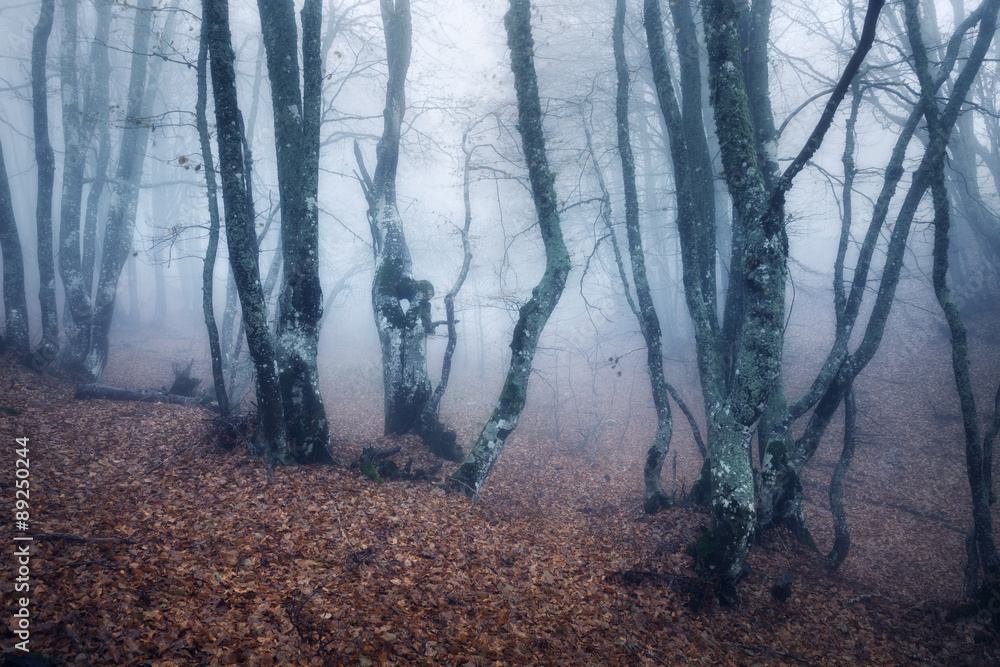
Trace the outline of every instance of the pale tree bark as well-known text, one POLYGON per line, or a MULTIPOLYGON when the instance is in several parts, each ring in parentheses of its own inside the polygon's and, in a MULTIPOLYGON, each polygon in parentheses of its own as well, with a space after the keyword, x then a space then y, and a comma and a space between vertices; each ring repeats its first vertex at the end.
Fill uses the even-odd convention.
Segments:
POLYGON ((98 211, 101 197, 107 185, 107 176, 111 153, 109 86, 111 74, 107 45, 110 32, 111 14, 111 0, 97 0, 95 4, 97 11, 97 20, 94 37, 91 48, 86 98, 91 122, 95 123, 98 146, 98 150, 93 179, 88 192, 83 224, 81 272, 87 297, 93 297, 93 282, 97 258, 98 211))
POLYGON ((42 0, 40 15, 33 34, 31 61, 31 81, 36 162, 38 166, 38 183, 36 205, 36 217, 39 277, 40 281, 39 294, 42 324, 42 339, 32 358, 32 366, 40 371, 54 359, 58 351, 59 333, 56 298, 56 281, 53 240, 52 204, 54 183, 55 161, 48 130, 48 102, 46 76, 47 43, 52 30, 54 19, 54 0, 42 0))
POLYGON ((298 41, 293 0, 258 0, 273 106, 281 214, 281 247, 284 271, 278 306, 276 348, 288 449, 294 460, 300 463, 331 463, 333 459, 329 447, 329 427, 320 390, 316 357, 323 300, 319 277, 318 213, 319 141, 322 71, 320 40, 322 0, 306 0, 301 13, 302 31, 302 68, 301 77, 297 49, 298 41))
POLYGON ((20 239, 16 223, 2 146, 0 144, 0 252, 2 252, 3 272, 2 276, 5 313, 5 343, 19 352, 26 353, 30 350, 30 344, 25 287, 24 265, 20 239))
POLYGON ((285 440, 284 418, 274 339, 268 325, 267 309, 258 264, 258 249, 252 203, 248 190, 242 117, 238 105, 235 68, 229 21, 228 0, 202 0, 203 17, 209 47, 223 198, 225 210, 226 234, 232 273, 240 299, 248 346, 256 371, 256 388, 258 419, 256 446, 258 454, 276 463, 290 463, 295 462, 285 440))
POLYGON ((430 315, 430 300, 434 295, 433 284, 412 277, 412 262, 397 204, 396 183, 402 123, 406 107, 405 87, 411 52, 411 16, 409 0, 381 0, 381 13, 386 43, 389 74, 384 112, 383 134, 376 147, 376 168, 369 179, 360 158, 360 149, 354 144, 362 175, 362 183, 369 206, 368 216, 372 234, 375 266, 371 295, 376 327, 380 337, 383 371, 385 434, 418 433, 432 452, 448 460, 461 460, 462 454, 454 433, 445 429, 432 408, 433 393, 426 358, 426 339, 434 330, 430 315))
MULTIPOLYGON (((95 381, 101 378, 108 360, 110 330, 114 315, 119 278, 131 251, 139 194, 139 189, 150 131, 150 124, 146 119, 150 113, 162 61, 156 58, 150 66, 148 59, 152 12, 150 0, 141 0, 137 6, 134 24, 129 88, 115 181, 111 191, 111 197, 105 231, 91 334, 90 349, 85 363, 87 371, 95 381)), ((171 11, 164 30, 165 37, 172 31, 175 14, 171 11)))
POLYGON ((500 455, 506 441, 515 428, 526 399, 531 366, 539 338, 563 291, 571 266, 570 258, 563 239, 558 210, 558 199, 554 188, 555 177, 548 165, 533 52, 534 46, 530 18, 530 0, 511 0, 504 21, 508 39, 517 100, 518 124, 537 217, 546 255, 545 270, 539 283, 532 291, 532 296, 520 309, 510 345, 511 359, 498 402, 466 460, 451 479, 466 493, 473 496, 478 493, 500 455))

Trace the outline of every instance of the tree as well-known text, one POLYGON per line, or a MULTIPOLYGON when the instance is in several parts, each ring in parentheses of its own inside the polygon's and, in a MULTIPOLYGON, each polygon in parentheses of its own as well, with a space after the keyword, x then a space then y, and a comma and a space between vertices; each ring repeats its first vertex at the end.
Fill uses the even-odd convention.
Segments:
POLYGON ((563 239, 554 184, 555 178, 548 165, 542 122, 542 113, 534 64, 530 0, 511 0, 504 20, 511 57, 511 68, 514 76, 518 113, 518 129, 521 136, 524 158, 528 168, 532 196, 546 255, 545 270, 530 299, 521 306, 510 344, 511 360, 498 401, 467 459, 451 478, 469 495, 477 494, 497 460, 509 435, 513 432, 525 403, 529 376, 539 338, 564 289, 571 265, 570 258, 563 239))
POLYGON ((54 17, 54 0, 42 0, 39 18, 33 34, 31 61, 31 81, 36 161, 38 165, 38 184, 36 206, 36 218, 38 253, 38 266, 40 282, 39 292, 42 320, 42 340, 33 357, 32 364, 38 371, 54 359, 58 350, 58 340, 59 332, 56 299, 56 283, 53 247, 52 203, 54 183, 55 159, 49 136, 48 123, 46 71, 47 43, 52 29, 54 17))
POLYGON ((302 75, 296 50, 298 42, 293 0, 257 0, 268 66, 274 117, 281 215, 281 247, 284 271, 278 306, 276 348, 288 448, 292 457, 299 463, 331 463, 328 423, 320 391, 316 357, 323 300, 319 277, 318 215, 319 138, 321 95, 323 77, 321 55, 322 0, 305 0, 302 11, 302 75))
POLYGON ((30 344, 24 276, 24 267, 19 234, 18 234, 2 145, 0 145, 0 248, 3 264, 3 294, 5 310, 5 342, 18 352, 29 352, 30 344))
MULTIPOLYGON (((705 400, 708 429, 708 454, 696 492, 710 503, 711 527, 690 549, 699 564, 719 579, 721 599, 735 602, 735 586, 745 575, 745 560, 757 519, 754 479, 750 456, 752 435, 780 384, 787 252, 784 200, 794 178, 820 146, 836 111, 872 42, 882 0, 870 1, 863 36, 806 145, 780 176, 774 162, 773 131, 766 81, 766 56, 747 52, 765 48, 771 4, 765 0, 750 7, 734 0, 705 0, 703 10, 709 61, 711 98, 724 173, 734 212, 729 297, 721 327, 717 325, 713 284, 703 280, 714 260, 703 251, 715 237, 714 221, 707 227, 696 208, 698 175, 692 170, 684 118, 675 96, 664 47, 658 0, 645 0, 645 21, 655 87, 668 130, 677 185, 678 217, 686 298, 694 325, 699 368, 705 400), (740 39, 746 10, 750 10, 748 39, 740 39)), ((765 460, 787 441, 770 437, 765 460)))
MULTIPOLYGON (((150 123, 145 119, 150 115, 162 61, 157 57, 150 66, 148 59, 152 15, 150 0, 140 0, 136 8, 131 55, 130 80, 115 180, 111 190, 111 197, 106 224, 91 334, 91 342, 86 361, 86 370, 96 381, 101 378, 108 360, 109 334, 114 315, 119 277, 132 250, 133 235, 139 196, 139 189, 150 131, 150 123)), ((166 36, 171 32, 175 14, 171 11, 163 32, 166 36)))
POLYGON ((222 189, 225 212, 226 235, 233 278, 239 295, 248 347, 256 369, 256 391, 258 416, 257 453, 279 463, 291 463, 293 459, 285 440, 283 404, 279 382, 275 344, 268 325, 267 311, 258 263, 258 247, 251 199, 248 192, 247 167, 245 163, 243 125, 237 97, 235 67, 229 23, 228 0, 202 0, 203 18, 209 49, 222 189))
MULTIPOLYGON (((197 67, 197 84, 196 121, 203 161, 210 222, 208 243, 204 260, 202 280, 203 297, 202 306, 208 334, 213 376, 213 383, 220 413, 225 416, 231 412, 224 375, 223 356, 214 310, 214 275, 221 223, 218 202, 216 175, 206 114, 207 96, 207 64, 209 44, 208 21, 202 20, 197 67)), ((158 281, 158 291, 161 277, 158 281)))
MULTIPOLYGON (((643 510, 654 514, 659 508, 669 506, 670 502, 660 483, 661 470, 667 455, 673 431, 673 422, 669 402, 668 387, 663 368, 662 337, 658 315, 653 302, 647 273, 639 219, 639 203, 634 160, 631 144, 629 116, 629 76, 625 53, 624 33, 626 6, 624 0, 616 0, 616 5, 612 36, 617 80, 616 110, 618 150, 621 162, 625 202, 625 221, 630 261, 636 295, 633 299, 616 240, 614 244, 618 269, 629 305, 639 324, 640 331, 646 344, 646 367, 649 375, 655 411, 657 416, 657 426, 644 466, 645 501, 643 510)), ((608 229, 614 241, 614 229, 608 229)), ((604 198, 609 203, 609 197, 605 191, 604 198)))
POLYGON ((372 305, 381 346, 383 371, 385 434, 399 434, 412 431, 421 434, 431 451, 445 459, 460 461, 462 454, 453 432, 446 431, 437 418, 426 358, 426 338, 434 329, 430 314, 430 300, 434 295, 433 284, 412 277, 412 263, 396 198, 396 179, 403 117, 406 109, 405 87, 411 52, 411 20, 409 0, 381 0, 380 5, 386 43, 389 76, 387 82, 383 132, 376 148, 376 167, 373 175, 368 177, 357 142, 355 148, 362 176, 362 183, 369 206, 368 215, 372 237, 375 267, 372 289, 372 305))

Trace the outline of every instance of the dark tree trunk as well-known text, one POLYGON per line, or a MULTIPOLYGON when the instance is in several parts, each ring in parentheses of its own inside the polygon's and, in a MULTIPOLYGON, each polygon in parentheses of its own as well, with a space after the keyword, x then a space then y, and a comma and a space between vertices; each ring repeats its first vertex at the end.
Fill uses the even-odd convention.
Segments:
POLYGON ((571 263, 562 235, 553 175, 548 165, 542 121, 542 113, 533 56, 534 42, 531 31, 529 0, 512 0, 504 21, 507 33, 517 98, 518 124, 535 207, 546 255, 545 271, 539 283, 532 291, 532 297, 520 308, 511 343, 511 361, 498 402, 469 455, 452 479, 469 495, 477 494, 498 459, 506 440, 515 428, 526 399, 528 382, 533 359, 539 338, 564 289, 571 263))
MULTIPOLYGON (((907 33, 913 50, 916 71, 920 84, 922 112, 927 124, 929 162, 925 162, 932 195, 934 214, 933 283, 935 294, 945 316, 951 336, 953 370, 964 424, 967 473, 971 492, 973 523, 978 560, 988 580, 1000 575, 1000 561, 993 533, 988 483, 983 464, 984 455, 980 445, 980 426, 973 393, 966 329, 947 282, 950 221, 950 206, 945 177, 946 147, 958 113, 954 108, 939 111, 936 97, 937 87, 932 78, 929 61, 921 32, 919 10, 915 0, 905 0, 907 33), (949 111, 955 112, 949 119, 949 111)), ((982 62, 991 36, 995 32, 999 0, 986 0, 983 5, 988 7, 979 26, 980 38, 969 57, 969 62, 982 62)), ((963 101, 968 88, 962 89, 956 84, 953 96, 960 95, 959 102, 963 101)))
MULTIPOLYGON (((203 266, 202 284, 203 294, 202 307, 207 330, 212 364, 213 382, 220 413, 225 416, 231 413, 223 369, 223 361, 218 329, 214 312, 214 275, 220 232, 220 217, 217 194, 216 176, 206 113, 207 95, 207 69, 208 45, 207 23, 203 21, 197 66, 197 85, 196 120, 203 160, 210 220, 209 239, 203 266)), ((162 279, 158 281, 158 297, 160 284, 162 279)))
MULTIPOLYGON (((647 349, 647 367, 657 419, 657 427, 647 454, 644 470, 645 497, 643 507, 648 514, 670 505, 670 498, 662 489, 660 478, 663 464, 667 456, 672 436, 673 425, 666 379, 663 371, 662 350, 662 337, 659 320, 653 301, 647 274, 639 220, 639 206, 634 159, 631 144, 629 116, 629 76, 624 44, 625 0, 617 0, 613 28, 613 43, 617 80, 616 114, 617 128, 617 140, 622 169, 625 203, 625 220, 630 259, 637 303, 632 298, 622 264, 618 262, 628 301, 638 321, 647 349)), ((714 285, 714 270, 711 274, 714 285)))
POLYGON ((267 314, 258 263, 258 249, 252 206, 247 187, 242 119, 237 100, 234 57, 229 26, 228 0, 203 0, 202 5, 209 46, 223 194, 230 264, 240 299, 248 345, 256 370, 256 388, 259 426, 258 435, 258 453, 277 463, 294 463, 285 440, 283 409, 274 342, 268 325, 267 314))
MULTIPOLYGON (((97 12, 95 34, 91 47, 86 99, 86 122, 96 126, 98 150, 94 176, 87 198, 82 235, 82 246, 81 273, 88 300, 93 296, 93 283, 97 254, 98 212, 101 196, 106 186, 107 174, 111 153, 109 86, 111 75, 107 45, 110 31, 111 15, 111 0, 97 0, 95 4, 97 12)), ((89 347, 90 329, 86 332, 89 347)))
POLYGON ((54 182, 55 162, 53 150, 49 139, 48 124, 46 68, 47 44, 52 29, 54 17, 54 0, 42 0, 40 16, 33 35, 31 61, 31 79, 35 148, 38 176, 36 215, 39 277, 40 281, 39 294, 42 323, 42 340, 34 355, 33 366, 39 370, 53 360, 58 350, 59 334, 56 299, 56 282, 53 241, 52 205, 54 182))
POLYGON ((15 350, 25 353, 29 351, 30 345, 25 286, 24 265, 20 240, 14 213, 13 206, 2 146, 0 144, 0 251, 2 251, 3 273, 3 294, 5 310, 5 342, 15 350))
POLYGON ((331 463, 333 459, 329 447, 329 428, 320 389, 316 358, 322 307, 322 293, 319 276, 318 213, 319 136, 322 71, 320 40, 322 5, 320 0, 306 0, 302 10, 302 59, 301 94, 296 24, 292 0, 258 0, 263 37, 271 83, 281 212, 281 244, 284 272, 278 307, 276 347, 287 440, 290 456, 298 463, 331 463))

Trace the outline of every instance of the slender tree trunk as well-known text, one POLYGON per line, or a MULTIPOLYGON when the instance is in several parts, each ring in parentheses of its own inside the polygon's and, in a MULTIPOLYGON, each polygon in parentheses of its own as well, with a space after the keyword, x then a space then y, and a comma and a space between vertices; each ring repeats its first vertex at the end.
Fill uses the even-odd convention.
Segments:
POLYGON ((223 359, 214 310, 214 275, 220 231, 220 217, 217 194, 216 175, 206 114, 207 94, 207 63, 209 43, 207 25, 203 20, 197 65, 197 84, 196 121, 203 161, 210 221, 209 237, 203 266, 202 283, 203 297, 202 304, 204 317, 208 334, 215 392, 220 412, 224 417, 230 413, 230 408, 223 369, 223 359))
POLYGON ((278 307, 276 347, 287 440, 290 454, 298 463, 331 463, 333 459, 329 447, 329 428, 320 389, 316 358, 322 307, 322 293, 319 277, 318 215, 319 137, 322 73, 320 58, 321 0, 305 0, 302 11, 302 62, 301 93, 296 24, 292 0, 258 0, 264 42, 270 78, 275 128, 275 143, 281 204, 281 242, 284 276, 278 307))
MULTIPOLYGON (((108 360, 109 334, 114 315, 119 277, 131 252, 140 185, 149 134, 149 124, 145 119, 151 106, 153 93, 162 63, 158 58, 151 67, 148 62, 151 16, 151 0, 141 0, 136 8, 132 47, 132 60, 128 98, 115 182, 112 188, 110 206, 106 225, 91 337, 91 345, 86 362, 87 371, 95 381, 101 378, 108 360)), ((168 21, 168 29, 174 19, 172 14, 168 21)))
MULTIPOLYGON (((622 262, 616 257, 629 304, 638 321, 647 349, 646 365, 649 376, 657 422, 652 444, 648 450, 644 470, 645 498, 643 508, 648 514, 670 505, 670 498, 662 488, 660 480, 663 463, 667 456, 672 436, 673 425, 666 380, 663 370, 662 337, 659 320, 653 301, 647 274, 639 220, 639 206, 634 159, 631 143, 629 115, 629 73, 625 55, 624 34, 626 0, 617 0, 612 37, 617 80, 616 112, 618 149, 621 162, 625 200, 625 223, 637 304, 632 298, 622 262)), ((714 270, 711 274, 714 284, 714 270)))
POLYGON ((522 146, 529 173, 532 194, 546 255, 545 271, 539 283, 532 291, 532 297, 520 308, 511 343, 511 361, 499 399, 470 454, 452 478, 469 495, 477 494, 499 456, 507 439, 516 426, 525 402, 532 362, 539 338, 563 291, 572 264, 563 239, 558 212, 558 200, 554 186, 555 178, 548 165, 542 122, 542 114, 533 55, 534 44, 530 20, 530 0, 511 0, 505 20, 518 105, 518 129, 522 138, 522 146))
MULTIPOLYGON (((1000 574, 1000 561, 993 533, 988 484, 983 465, 983 452, 980 446, 980 426, 972 386, 966 329, 947 282, 950 221, 950 206, 945 177, 946 148, 956 117, 945 123, 939 110, 928 57, 921 32, 919 10, 915 0, 905 0, 907 33, 913 50, 916 72, 920 82, 922 111, 927 123, 928 153, 932 158, 927 171, 931 189, 934 212, 933 284, 936 297, 944 313, 951 335, 953 369, 962 413, 965 435, 967 470, 971 493, 975 541, 978 553, 978 560, 988 580, 1000 574)), ((987 0, 984 5, 991 7, 984 15, 979 28, 981 35, 993 36, 1000 0, 987 0)), ((956 91, 963 101, 968 89, 961 91, 956 84, 956 91)), ((984 47, 977 56, 980 61, 985 53, 984 47)), ((969 61, 975 56, 977 44, 969 61)))
POLYGON ((63 5, 63 25, 60 61, 63 130, 65 145, 60 221, 59 268, 65 294, 64 316, 63 320, 67 343, 65 364, 82 371, 89 347, 93 312, 88 289, 82 274, 81 239, 81 208, 86 160, 94 126, 91 122, 85 122, 79 100, 80 96, 76 61, 78 0, 64 0, 63 5))
POLYGON ((54 153, 49 139, 48 122, 46 68, 47 44, 54 22, 54 0, 42 0, 39 18, 33 34, 31 61, 31 81, 36 162, 38 166, 38 180, 36 214, 39 276, 40 280, 39 295, 42 323, 42 340, 35 353, 32 363, 39 370, 53 360, 58 350, 59 334, 56 299, 56 279, 54 258, 52 208, 55 165, 54 153))
POLYGON ((248 345, 256 370, 256 391, 259 426, 257 436, 258 453, 277 463, 293 463, 294 459, 285 441, 283 406, 279 382, 275 346, 268 324, 267 312, 258 263, 258 249, 253 212, 247 184, 242 120, 238 104, 234 60, 229 23, 228 0, 203 0, 202 5, 210 54, 212 85, 213 89, 228 247, 232 272, 240 299, 248 345))
POLYGON ((0 144, 0 251, 2 251, 3 273, 3 293, 5 312, 5 339, 7 344, 17 351, 25 353, 30 350, 30 343, 25 286, 24 265, 20 240, 14 213, 13 206, 2 146, 0 144))

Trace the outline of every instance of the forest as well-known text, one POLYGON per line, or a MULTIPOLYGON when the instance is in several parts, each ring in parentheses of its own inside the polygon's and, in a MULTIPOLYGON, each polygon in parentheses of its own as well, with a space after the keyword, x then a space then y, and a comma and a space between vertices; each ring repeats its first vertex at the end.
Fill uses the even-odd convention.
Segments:
POLYGON ((0 0, 0 258, 4 315, 0 349, 3 518, 4 665, 850 665, 1000 664, 1000 574, 993 447, 1000 425, 1000 0, 692 0, 476 1, 334 0, 0 0))

